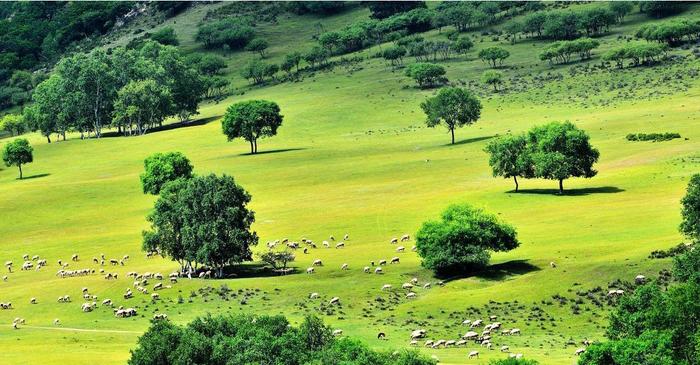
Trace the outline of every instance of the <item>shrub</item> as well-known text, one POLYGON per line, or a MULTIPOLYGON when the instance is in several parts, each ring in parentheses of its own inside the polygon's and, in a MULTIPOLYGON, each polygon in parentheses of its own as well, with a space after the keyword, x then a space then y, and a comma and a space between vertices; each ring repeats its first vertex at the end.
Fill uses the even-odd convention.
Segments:
POLYGON ((445 76, 446 72, 444 67, 436 64, 426 63, 415 63, 410 65, 406 69, 405 74, 409 77, 413 78, 417 83, 420 88, 434 86, 448 82, 445 76))

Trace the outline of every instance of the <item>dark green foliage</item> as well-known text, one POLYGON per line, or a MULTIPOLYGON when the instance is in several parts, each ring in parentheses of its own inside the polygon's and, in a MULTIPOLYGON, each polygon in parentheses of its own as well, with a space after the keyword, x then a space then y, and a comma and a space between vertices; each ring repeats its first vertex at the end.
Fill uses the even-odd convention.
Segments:
POLYGON ((599 47, 600 43, 596 40, 588 38, 581 38, 570 41, 559 41, 551 44, 540 53, 539 58, 542 60, 547 60, 550 64, 557 63, 569 63, 572 55, 578 55, 580 60, 590 59, 592 56, 592 50, 599 47))
POLYGON ((406 67, 406 71, 405 72, 406 76, 410 77, 416 81, 419 87, 423 88, 430 87, 445 83, 448 81, 444 76, 446 72, 443 66, 429 63, 415 63, 406 67))
POLYGON ((589 136, 584 132, 568 121, 566 122, 552 122, 545 125, 532 128, 527 135, 528 150, 534 167, 534 175, 541 178, 559 180, 559 191, 563 194, 563 180, 572 177, 579 177, 590 178, 596 175, 597 171, 593 169, 593 164, 598 161, 599 151, 590 145, 589 136))
POLYGON ((536 360, 522 359, 512 358, 508 357, 510 358, 489 361, 488 365, 537 365, 539 364, 536 360))
POLYGON ((384 19, 396 14, 409 11, 415 9, 425 8, 426 6, 423 1, 373 1, 371 2, 367 2, 369 8, 371 12, 371 17, 377 19, 384 19))
POLYGON ((632 12, 634 8, 634 3, 630 1, 613 1, 609 3, 609 8, 615 15, 618 23, 622 23, 625 16, 632 12))
POLYGON ((681 138, 680 133, 670 133, 646 133, 628 134, 625 138, 629 141, 650 141, 657 142, 668 141, 674 139, 681 138))
POLYGON ((631 66, 649 65, 657 61, 667 50, 667 46, 662 44, 632 43, 609 51, 603 55, 603 59, 607 61, 611 61, 615 62, 618 68, 624 67, 624 61, 627 60, 631 61, 631 66))
POLYGON ((393 46, 386 49, 382 52, 382 57, 391 63, 392 66, 397 66, 402 64, 402 59, 406 54, 407 52, 405 48, 401 46, 393 46))
POLYGON ((455 42, 452 46, 455 52, 462 54, 466 54, 467 53, 472 49, 474 45, 472 40, 468 37, 464 36, 466 37, 461 37, 455 41, 455 42))
POLYGON ((6 144, 3 150, 2 158, 6 166, 17 166, 19 170, 19 179, 23 179, 22 169, 22 165, 33 162, 33 147, 30 145, 28 140, 23 138, 19 139, 16 139, 6 144))
POLYGON ((510 52, 500 47, 494 47, 483 48, 479 53, 478 56, 480 59, 490 65, 494 68, 502 65, 503 61, 510 56, 510 52))
POLYGON ((251 147, 251 154, 257 153, 257 139, 276 135, 278 128, 282 125, 283 117, 280 113, 280 108, 276 103, 264 100, 249 100, 231 105, 227 110, 222 122, 223 133, 226 135, 229 141, 236 138, 242 138, 248 141, 251 147))
POLYGON ((318 67, 322 67, 326 65, 329 57, 329 52, 325 49, 319 46, 315 46, 309 51, 303 55, 303 59, 310 65, 312 69, 318 67))
POLYGON ((241 49, 247 45, 254 37, 254 29, 245 20, 232 18, 226 18, 216 21, 208 21, 200 24, 196 37, 196 40, 201 43, 207 48, 221 48, 225 45, 231 50, 241 49))
POLYGON ((469 91, 464 89, 453 87, 441 88, 436 97, 432 97, 421 103, 421 107, 426 115, 426 125, 431 128, 441 124, 445 125, 451 132, 451 143, 455 144, 454 129, 475 123, 480 118, 482 106, 478 98, 469 91))
POLYGON ((140 176, 141 181, 144 193, 158 195, 165 184, 180 178, 185 179, 190 179, 193 175, 192 173, 193 167, 187 157, 178 152, 171 152, 167 153, 157 153, 148 157, 144 161, 144 171, 140 176))
POLYGON ((485 213, 468 205, 452 205, 442 213, 441 220, 425 222, 419 230, 416 236, 417 253, 421 256, 423 266, 442 274, 470 272, 482 268, 487 265, 490 258, 490 251, 509 251, 519 246, 515 229, 511 226, 501 222, 493 215, 485 213))
POLYGON ((22 115, 16 114, 8 114, 0 117, 0 130, 10 133, 11 136, 19 135, 27 131, 29 127, 25 119, 22 115))
POLYGON ((648 24, 644 25, 636 32, 636 36, 649 41, 664 42, 671 46, 677 45, 685 41, 690 41, 696 39, 700 33, 700 20, 681 19, 679 20, 674 20, 657 23, 648 24))
POLYGON ((250 229, 254 219, 254 213, 247 208, 252 197, 228 175, 218 177, 212 174, 207 176, 178 179, 164 185, 152 211, 146 218, 151 224, 151 230, 143 232, 143 248, 148 251, 156 251, 177 261, 184 267, 193 267, 198 263, 217 269, 217 276, 222 278, 224 267, 253 259, 250 247, 258 242, 258 235, 250 229))
POLYGON ((498 91, 498 86, 502 84, 503 82, 503 74, 497 71, 493 70, 487 70, 482 74, 481 81, 486 84, 493 86, 494 90, 494 91, 498 91))
POLYGON ((344 1, 292 1, 285 4, 287 9, 291 12, 299 15, 308 14, 330 15, 339 13, 346 9, 347 5, 344 1))
POLYGON ((175 46, 179 45, 179 41, 175 32, 172 27, 165 27, 151 34, 149 38, 161 44, 175 46))
POLYGON ((185 327, 176 326, 167 321, 153 321, 147 332, 139 338, 137 348, 131 351, 130 365, 201 364, 216 365, 245 364, 296 365, 307 364, 311 365, 332 364, 355 365, 435 365, 435 361, 427 358, 416 351, 399 351, 395 355, 375 351, 358 341, 347 338, 335 339, 331 334, 331 329, 323 324, 321 320, 315 317, 306 317, 299 327, 292 327, 284 316, 223 315, 214 317, 209 315, 196 319, 185 327))
POLYGON ((542 31, 544 37, 557 40, 569 40, 577 38, 580 34, 582 17, 572 11, 557 11, 548 13, 542 31))
POLYGON ((670 365, 679 364, 673 361, 671 343, 669 334, 649 332, 638 338, 629 338, 601 343, 596 343, 587 348, 578 361, 578 365, 670 365))
POLYGON ((489 162, 494 177, 499 176, 506 178, 513 177, 515 185, 515 191, 517 192, 519 188, 517 177, 529 178, 534 177, 533 165, 530 155, 527 150, 527 141, 524 135, 516 136, 504 136, 490 142, 487 146, 485 150, 490 155, 489 162))
POLYGON ((695 241, 700 241, 700 174, 694 174, 691 178, 688 184, 686 194, 681 201, 682 210, 681 211, 682 220, 679 231, 689 238, 695 241))
POLYGON ((301 53, 297 52, 293 52, 284 56, 284 60, 280 66, 282 70, 290 74, 293 68, 298 74, 299 70, 299 65, 303 57, 301 53))
POLYGON ((267 251, 260 255, 260 260, 271 267, 276 270, 280 270, 283 274, 287 268, 288 263, 295 261, 295 255, 288 251, 267 251))
MULTIPOLYGON (((678 280, 684 282, 693 282, 700 285, 700 250, 692 246, 689 247, 683 243, 682 245, 685 249, 684 253, 676 256, 674 258, 673 276, 678 280)), ((698 212, 696 212, 694 217, 698 217, 698 212)), ((700 207, 696 207, 697 210, 700 207)), ((685 222, 685 215, 684 220, 685 222)))
POLYGON ((279 67, 275 64, 268 64, 262 61, 258 60, 252 60, 241 69, 241 76, 252 81, 252 83, 257 84, 261 84, 268 78, 272 79, 279 69, 279 67))
POLYGON ((255 52, 260 54, 261 58, 265 58, 265 52, 269 46, 268 42, 264 39, 260 38, 256 38, 251 41, 246 45, 245 49, 246 51, 255 52))
POLYGON ((683 1, 646 1, 640 3, 640 10, 650 16, 658 18, 664 17, 672 15, 677 14, 686 10, 688 3, 683 1))
POLYGON ((601 34, 608 31, 609 27, 618 22, 618 17, 613 11, 603 7, 596 7, 580 12, 579 14, 580 18, 580 24, 588 36, 593 36, 601 34))

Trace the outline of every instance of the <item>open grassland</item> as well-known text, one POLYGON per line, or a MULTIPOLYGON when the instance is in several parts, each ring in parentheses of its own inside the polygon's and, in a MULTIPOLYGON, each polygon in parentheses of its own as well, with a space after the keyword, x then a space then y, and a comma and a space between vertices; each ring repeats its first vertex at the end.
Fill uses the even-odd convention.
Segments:
MULTIPOLYGON (((602 338, 607 306, 601 309, 585 300, 578 314, 573 314, 571 301, 560 305, 552 296, 576 297, 575 291, 603 287, 615 279, 631 280, 637 273, 653 277, 669 262, 646 259, 650 251, 678 244, 679 201, 689 176, 700 168, 700 84, 695 78, 684 79, 684 87, 658 86, 659 94, 627 96, 605 106, 580 96, 598 100, 615 94, 617 90, 585 88, 586 83, 603 85, 617 75, 569 76, 570 66, 554 68, 565 76, 561 82, 533 83, 519 91, 514 80, 503 94, 491 95, 482 87, 484 110, 478 124, 457 131, 457 144, 451 146, 445 129, 426 129, 418 104, 435 90, 416 90, 400 71, 392 72, 382 61, 375 60, 305 76, 303 81, 253 89, 217 104, 203 104, 200 117, 209 123, 130 138, 76 139, 48 144, 39 135, 29 135, 35 150, 35 162, 25 167, 26 180, 18 181, 16 168, 0 170, 0 261, 14 260, 16 269, 0 287, 0 302, 11 301, 15 309, 0 312, 0 364, 84 364, 88 363, 123 364, 154 311, 166 313, 180 324, 205 313, 240 312, 283 314, 296 321, 309 312, 377 348, 405 347, 411 329, 426 328, 430 339, 456 339, 466 331, 461 320, 498 315, 505 328, 520 327, 522 336, 494 337, 495 349, 503 344, 545 364, 572 364, 576 347, 565 342, 602 338), (307 256, 298 251, 296 265, 302 272, 317 257, 325 262, 315 275, 298 274, 281 277, 245 277, 227 280, 183 280, 162 292, 157 304, 138 292, 129 301, 120 298, 131 282, 125 275, 128 271, 170 273, 177 265, 161 258, 146 259, 140 249, 142 231, 154 198, 142 194, 138 178, 145 156, 164 151, 181 151, 192 160, 197 174, 230 174, 252 194, 261 253, 265 242, 279 238, 324 240, 349 234, 345 249, 314 249, 307 256), (516 226, 523 246, 511 252, 493 255, 491 272, 448 281, 445 286, 417 290, 417 299, 405 300, 402 291, 380 292, 383 283, 397 288, 415 276, 423 283, 436 281, 413 252, 396 254, 390 238, 415 232, 423 221, 434 218, 447 204, 464 201, 492 212, 516 226), (483 147, 496 135, 520 132, 543 122, 569 119, 588 132, 601 155, 596 178, 565 181, 568 194, 558 197, 554 181, 522 180, 521 193, 512 193, 512 181, 492 178, 483 147), (256 98, 275 100, 286 117, 277 137, 259 142, 260 154, 251 157, 244 141, 226 142, 219 120, 230 102, 256 98), (67 261, 74 252, 82 257, 69 268, 97 268, 91 257, 118 258, 130 254, 126 267, 104 267, 121 278, 108 281, 100 275, 61 279, 55 276, 58 258, 67 261), (91 313, 80 312, 82 286, 100 298, 140 310, 137 318, 118 319, 104 306, 91 313), (659 143, 625 141, 626 133, 679 132, 683 138, 659 143), (39 271, 18 271, 23 253, 49 259, 49 266, 39 271), (364 274, 361 269, 371 262, 399 255, 401 264, 386 266, 384 275, 364 274), (341 298, 341 307, 328 312, 323 304, 335 295, 341 298), (10 325, 14 317, 26 318, 28 324, 16 332, 10 325), (56 304, 56 297, 67 294, 74 298, 71 304, 56 304), (375 339, 378 331, 387 332, 388 342, 375 339), (318 301, 307 300, 309 292, 321 293, 318 301), (342 263, 349 263, 349 271, 340 271, 342 263), (51 325, 56 317, 62 325, 51 325)), ((537 49, 545 45, 527 41, 512 46, 507 77, 551 70, 536 59, 537 49)), ((481 349, 480 360, 467 360, 466 354, 478 346, 430 351, 446 363, 481 364, 505 354, 481 349)), ((476 80, 487 66, 471 57, 447 62, 450 80, 476 80)), ((658 80, 671 66, 663 65, 623 73, 627 81, 641 85, 633 90, 650 90, 644 77, 658 80)), ((681 70, 698 69, 696 60, 686 62, 681 70)), ((617 34, 602 39, 614 43, 617 34)))

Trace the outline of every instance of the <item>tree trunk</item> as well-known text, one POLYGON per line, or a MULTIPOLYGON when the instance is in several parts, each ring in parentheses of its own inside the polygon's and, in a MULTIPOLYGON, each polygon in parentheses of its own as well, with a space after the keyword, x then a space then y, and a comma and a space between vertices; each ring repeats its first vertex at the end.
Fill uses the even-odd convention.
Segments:
POLYGON ((251 150, 251 154, 254 154, 255 153, 253 143, 253 141, 251 140, 249 141, 251 150))
POLYGON ((19 172, 19 179, 21 180, 23 177, 22 173, 22 169, 21 164, 18 164, 19 172))
POLYGON ((50 143, 51 143, 50 136, 51 135, 47 135, 46 138, 47 138, 47 142, 50 143))
POLYGON ((517 179, 517 176, 513 176, 515 185, 515 192, 518 192, 519 186, 517 179))
POLYGON ((453 126, 451 129, 450 127, 451 137, 451 144, 454 144, 455 143, 454 128, 453 126))
POLYGON ((255 139, 254 142, 254 148, 256 154, 258 152, 257 145, 257 139, 255 139))
POLYGON ((564 190, 563 189, 563 179, 559 179, 559 193, 562 194, 563 194, 564 190))

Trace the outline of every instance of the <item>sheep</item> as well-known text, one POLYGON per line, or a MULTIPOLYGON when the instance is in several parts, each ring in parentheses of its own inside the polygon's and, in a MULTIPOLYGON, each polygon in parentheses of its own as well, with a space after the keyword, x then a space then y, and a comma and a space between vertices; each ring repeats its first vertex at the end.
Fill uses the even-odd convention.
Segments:
POLYGON ((577 356, 578 356, 584 353, 587 350, 584 348, 580 348, 576 349, 574 354, 577 356))
POLYGON ((341 270, 348 270, 348 265, 349 264, 345 263, 341 266, 341 270))
POLYGON ((338 297, 333 297, 329 302, 329 304, 333 305, 334 304, 340 304, 340 298, 338 297))
POLYGON ((319 259, 317 259, 313 261, 312 265, 315 266, 323 266, 323 264, 321 260, 319 259))
POLYGON ((498 318, 496 317, 498 316, 492 315, 490 317, 489 315, 489 320, 494 321, 498 318))
POLYGON ((154 291, 158 290, 163 289, 163 285, 162 282, 159 282, 155 284, 153 288, 154 291))
POLYGON ((404 242, 405 242, 410 240, 410 236, 409 234, 405 234, 401 237, 401 241, 404 242))
POLYGON ((329 248, 330 246, 329 242, 324 240, 322 243, 324 247, 329 248))
POLYGON ((112 299, 106 299, 102 301, 102 305, 105 306, 112 306, 113 304, 111 300, 112 299))
POLYGON ((645 283, 646 281, 646 277, 643 275, 637 275, 635 278, 635 282, 637 285, 641 285, 645 283))
POLYGON ((510 336, 511 335, 520 335, 520 329, 516 328, 514 328, 509 331, 510 336))
POLYGON ((493 347, 492 343, 488 342, 485 347, 489 350, 492 350, 492 345, 493 347))
POLYGON ((122 259, 123 261, 127 261, 130 257, 128 254, 126 255, 124 255, 122 259))
POLYGON ((383 259, 379 261, 378 265, 380 266, 385 265, 387 264, 387 260, 383 259))
POLYGON ((2 278, 4 282, 7 282, 8 280, 8 276, 6 275, 5 274, 2 278))
POLYGON ((456 342, 455 340, 449 340, 444 343, 445 348, 446 347, 453 346, 457 343, 456 342))
POLYGON ((509 346, 505 345, 503 345, 502 347, 501 345, 500 351, 503 352, 508 352, 509 350, 509 346))
POLYGON ((398 257, 394 257, 390 260, 390 264, 396 264, 400 263, 400 258, 398 257))
POLYGON ((482 325, 483 321, 480 319, 476 319, 478 320, 473 321, 470 326, 472 328, 478 327, 482 325))
POLYGON ((53 320, 53 324, 57 326, 58 325, 60 325, 60 320, 56 318, 56 319, 53 320))
POLYGON ((390 290, 392 287, 392 285, 388 284, 384 284, 381 289, 382 291, 386 290, 390 290))
POLYGON ((471 320, 467 319, 463 321, 462 324, 465 325, 469 325, 471 324, 471 320))
POLYGON ((310 292, 309 299, 315 299, 319 298, 319 293, 315 292, 311 293, 310 292))
POLYGON ((71 258, 71 260, 75 262, 79 261, 79 255, 77 254, 73 254, 71 258))
POLYGON ((416 340, 411 340, 409 344, 411 346, 416 346, 418 345, 418 341, 416 340))
POLYGON ((379 332, 377 336, 377 339, 386 339, 386 334, 383 332, 379 332))
POLYGON ((329 239, 332 241, 335 241, 335 237, 332 235, 330 237, 329 235, 329 239))
POLYGON ((158 313, 153 315, 153 320, 167 320, 168 317, 167 314, 163 313, 158 313))
POLYGON ((339 329, 335 329, 337 330, 333 330, 332 335, 335 336, 341 336, 343 334, 343 330, 339 329))
POLYGON ((415 278, 412 278, 410 282, 415 285, 417 285, 419 281, 418 278, 414 277, 415 278))
POLYGON ((439 341, 435 341, 431 347, 434 348, 439 348, 439 346, 444 345, 445 341, 446 340, 437 340, 439 341))
POLYGON ((468 331, 470 332, 466 332, 464 336, 462 338, 466 340, 473 340, 477 339, 479 335, 478 333, 473 331, 468 331))
POLYGON ((363 269, 363 270, 365 273, 369 273, 371 272, 371 268, 367 266, 366 265, 363 269))
POLYGON ((557 267, 556 263, 552 261, 551 263, 550 261, 550 264, 551 268, 555 268, 557 267))
POLYGON ((19 329, 18 324, 17 323, 13 323, 12 325, 14 329, 19 329))
POLYGON ((410 283, 405 283, 402 285, 402 289, 409 289, 413 288, 413 285, 410 283))
POLYGON ((32 261, 37 261, 39 259, 39 255, 33 255, 32 257, 32 261))
POLYGON ((416 298, 416 293, 412 292, 410 292, 406 294, 406 298, 411 299, 416 298))
POLYGON ((392 244, 397 244, 399 239, 396 237, 395 237, 391 239, 390 242, 392 244))
POLYGON ((28 254, 24 254, 23 256, 23 260, 26 261, 30 260, 29 259, 29 255, 28 254))
POLYGON ((99 260, 95 257, 93 257, 93 262, 94 264, 98 264, 99 262, 99 260))
POLYGON ((376 269, 375 267, 374 273, 377 274, 382 274, 383 272, 383 271, 381 267, 377 267, 376 269))
POLYGON ((306 273, 309 274, 313 274, 315 270, 314 269, 313 267, 310 267, 306 269, 306 273))
POLYGON ((157 293, 152 293, 151 296, 152 300, 156 300, 160 299, 159 294, 157 293))
POLYGON ((344 240, 349 240, 349 234, 345 234, 344 236, 344 240))
POLYGON ((399 246, 396 248, 396 252, 403 252, 405 251, 405 247, 403 246, 399 246))
POLYGON ((432 347, 434 343, 435 342, 431 340, 427 340, 424 345, 426 347, 432 347))
POLYGON ((345 247, 345 243, 344 242, 340 242, 336 244, 335 247, 337 249, 345 247))
POLYGON ((479 356, 479 351, 472 351, 468 354, 468 358, 470 359, 475 357, 478 358, 479 356))
POLYGON ((30 300, 30 304, 37 304, 37 299, 34 297, 33 296, 30 300))
POLYGON ((466 340, 460 340, 455 343, 455 346, 459 347, 460 346, 465 346, 467 342, 466 340))
POLYGON ((624 290, 618 289, 613 289, 608 292, 608 296, 612 296, 610 297, 616 296, 620 296, 624 294, 624 290))
POLYGON ((430 289, 431 287, 431 283, 427 283, 423 285, 423 289, 430 289))
POLYGON ((410 337, 412 339, 424 338, 426 334, 426 330, 422 329, 416 329, 411 332, 410 337))

